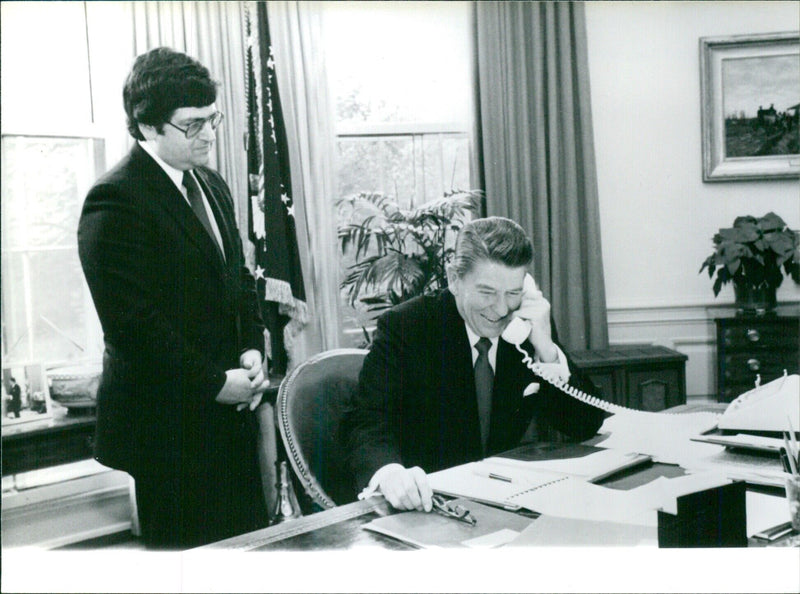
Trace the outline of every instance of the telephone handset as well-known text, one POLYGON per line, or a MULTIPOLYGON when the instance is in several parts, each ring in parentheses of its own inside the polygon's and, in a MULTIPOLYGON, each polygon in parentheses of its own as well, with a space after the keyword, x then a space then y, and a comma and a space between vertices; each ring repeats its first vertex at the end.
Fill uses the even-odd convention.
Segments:
MULTIPOLYGON (((547 373, 545 369, 540 363, 536 363, 526 351, 520 345, 527 340, 531 330, 529 323, 521 318, 514 317, 501 335, 502 339, 514 345, 523 357, 523 361, 528 368, 549 383, 569 396, 592 406, 613 414, 626 413, 653 414, 648 412, 620 406, 590 395, 570 385, 559 377, 554 377, 547 373)), ((526 274, 523 288, 526 293, 536 291, 536 286, 531 274, 526 274)))

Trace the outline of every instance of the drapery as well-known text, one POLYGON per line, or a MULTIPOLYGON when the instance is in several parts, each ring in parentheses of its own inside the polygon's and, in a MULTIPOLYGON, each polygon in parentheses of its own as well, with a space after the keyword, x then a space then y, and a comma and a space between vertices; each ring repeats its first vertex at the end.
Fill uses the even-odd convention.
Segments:
POLYGON ((579 2, 481 2, 476 4, 476 25, 480 119, 479 125, 487 214, 513 218, 533 237, 535 249, 535 274, 545 296, 549 298, 561 341, 569 349, 604 348, 609 344, 601 248, 598 197, 593 143, 584 6, 579 2))
POLYGON ((288 358, 286 348, 309 319, 295 226, 295 214, 286 133, 275 71, 266 5, 259 2, 250 2, 245 5, 247 40, 248 131, 247 141, 249 188, 249 236, 255 247, 255 273, 259 295, 263 300, 264 319, 269 334, 271 373, 284 374, 287 369, 288 358))
POLYGON ((298 241, 305 282, 308 307, 311 313, 309 322, 291 344, 289 369, 316 353, 341 346, 341 328, 338 307, 339 268, 333 202, 336 195, 334 122, 324 65, 325 53, 322 41, 322 3, 273 1, 266 3, 287 134, 298 241))

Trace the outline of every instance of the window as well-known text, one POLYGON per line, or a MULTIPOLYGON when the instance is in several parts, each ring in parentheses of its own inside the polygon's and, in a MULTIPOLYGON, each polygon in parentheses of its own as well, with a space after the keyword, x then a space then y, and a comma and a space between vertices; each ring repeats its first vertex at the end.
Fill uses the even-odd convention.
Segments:
POLYGON ((363 191, 389 194, 407 208, 442 196, 446 190, 473 188, 471 161, 471 135, 473 124, 471 67, 470 12, 469 2, 432 3, 422 2, 387 3, 383 2, 333 3, 327 5, 325 27, 328 74, 336 107, 339 196, 346 196, 363 191))
POLYGON ((76 233, 82 202, 91 184, 102 169, 103 144, 101 140, 87 138, 4 135, 2 139, 2 328, 3 361, 35 361, 50 364, 79 361, 96 360, 102 351, 99 323, 81 269, 78 257, 76 233))
MULTIPOLYGON (((446 191, 471 189, 477 186, 473 162, 473 132, 474 123, 470 2, 361 2, 357 3, 325 3, 326 68, 335 106, 337 144, 338 199, 363 192, 385 194, 396 200, 401 208, 412 208, 441 197, 446 191)), ((357 344, 361 339, 361 322, 356 320, 353 312, 343 308, 345 330, 357 344)), ((352 263, 352 258, 344 257, 342 267, 352 263)))
POLYGON ((93 120, 85 7, 83 2, 62 2, 50 3, 18 2, 2 4, 2 80, 3 98, 2 167, 2 355, 4 364, 35 362, 51 367, 60 363, 97 362, 102 354, 102 333, 78 259, 76 231, 81 208, 86 192, 103 168, 104 144, 93 127, 93 120))

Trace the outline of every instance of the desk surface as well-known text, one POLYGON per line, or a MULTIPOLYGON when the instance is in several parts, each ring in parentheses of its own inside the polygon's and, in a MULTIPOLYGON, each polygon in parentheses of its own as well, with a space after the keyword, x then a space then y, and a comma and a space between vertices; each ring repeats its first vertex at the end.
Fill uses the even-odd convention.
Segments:
MULTIPOLYGON (((208 545, 197 550, 291 551, 339 549, 345 550, 367 546, 396 550, 408 550, 414 547, 393 539, 362 529, 363 525, 381 516, 395 513, 382 497, 375 497, 368 500, 355 502, 208 545)), ((599 483, 606 487, 627 490, 647 483, 662 475, 669 478, 685 474, 683 469, 674 465, 653 463, 620 472, 599 483)), ((574 456, 589 449, 602 438, 598 436, 582 444, 552 444, 546 443, 523 445, 511 452, 518 452, 524 448, 526 460, 542 460, 574 456)), ((689 404, 673 408, 670 412, 691 412, 708 411, 719 412, 725 408, 724 404, 715 403, 689 404)), ((748 484, 748 490, 777 494, 782 490, 767 487, 753 487, 748 484)), ((757 541, 750 539, 750 546, 764 546, 757 541)), ((529 514, 535 518, 539 514, 529 514)))
MULTIPOLYGON (((368 500, 355 502, 215 543, 200 548, 207 550, 287 551, 336 549, 344 550, 367 546, 376 546, 383 549, 408 550, 414 547, 387 537, 362 529, 363 524, 384 515, 394 513, 382 497, 375 497, 368 500)), ((684 475, 684 471, 679 466, 660 464, 649 464, 645 466, 621 472, 602 482, 603 486, 620 489, 629 489, 646 483, 660 476, 672 477, 684 475)), ((524 447, 529 459, 551 459, 560 455, 566 458, 569 451, 576 455, 575 449, 587 449, 589 446, 554 444, 537 444, 524 447)), ((538 514, 529 514, 534 518, 538 514)))

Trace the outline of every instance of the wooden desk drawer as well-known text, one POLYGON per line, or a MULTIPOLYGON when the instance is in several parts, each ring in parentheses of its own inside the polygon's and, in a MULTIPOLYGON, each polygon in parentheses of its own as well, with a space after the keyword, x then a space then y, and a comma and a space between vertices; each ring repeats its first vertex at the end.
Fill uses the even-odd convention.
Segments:
POLYGON ((798 334, 796 325, 792 325, 772 323, 758 323, 754 322, 734 325, 725 325, 722 331, 722 342, 726 348, 764 348, 787 347, 796 350, 798 345, 798 334))
POLYGON ((786 311, 764 316, 747 316, 731 315, 715 318, 717 333, 717 400, 724 402, 729 402, 741 394, 753 388, 757 375, 761 376, 762 384, 773 380, 783 374, 784 369, 790 374, 800 372, 800 316, 795 308, 786 311))

